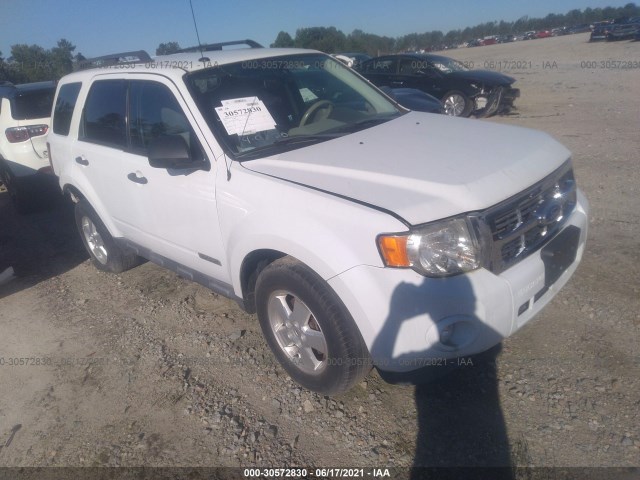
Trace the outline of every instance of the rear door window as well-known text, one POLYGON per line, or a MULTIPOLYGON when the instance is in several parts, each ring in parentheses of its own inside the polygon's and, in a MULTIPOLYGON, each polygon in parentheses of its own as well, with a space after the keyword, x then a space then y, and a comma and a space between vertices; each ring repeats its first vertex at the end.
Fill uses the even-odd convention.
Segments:
POLYGON ((103 80, 94 82, 89 92, 84 111, 80 138, 85 141, 124 148, 126 147, 126 102, 127 84, 125 80, 103 80))

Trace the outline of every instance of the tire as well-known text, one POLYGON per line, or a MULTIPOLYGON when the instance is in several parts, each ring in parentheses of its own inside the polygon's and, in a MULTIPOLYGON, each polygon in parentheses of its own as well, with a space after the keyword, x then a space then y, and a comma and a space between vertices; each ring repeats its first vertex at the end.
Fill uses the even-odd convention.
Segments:
POLYGON ((88 202, 82 200, 75 205, 75 216, 76 224, 84 245, 89 255, 94 266, 100 270, 113 273, 120 273, 130 269, 136 266, 140 263, 140 259, 135 253, 127 251, 117 245, 105 226, 88 202))
POLYGON ((472 101, 463 93, 459 91, 450 91, 443 96, 442 101, 446 115, 460 117, 468 117, 471 113, 473 105, 472 101))
POLYGON ((259 275, 256 284, 256 306, 259 321, 267 342, 278 360, 294 381, 305 388, 326 395, 343 393, 360 381, 371 370, 372 364, 367 348, 353 319, 338 297, 325 281, 305 265, 290 257, 284 257, 268 265, 259 275))

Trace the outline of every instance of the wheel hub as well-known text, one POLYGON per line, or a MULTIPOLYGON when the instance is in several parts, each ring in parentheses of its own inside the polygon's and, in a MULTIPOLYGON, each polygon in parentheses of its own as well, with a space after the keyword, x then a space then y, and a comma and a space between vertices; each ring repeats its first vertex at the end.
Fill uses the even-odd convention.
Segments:
POLYGON ((108 253, 101 236, 91 219, 85 216, 81 221, 83 234, 91 252, 93 255, 101 264, 106 265, 108 260, 108 253))
POLYGON ((454 94, 447 97, 444 102, 445 112, 447 115, 454 116, 460 116, 463 112, 465 108, 465 101, 462 95, 454 94))
POLYGON ((298 368, 302 371, 309 374, 318 374, 326 368, 328 350, 325 337, 312 312, 302 301, 290 292, 282 291, 276 291, 270 297, 268 306, 270 327, 281 350, 292 362, 298 368))

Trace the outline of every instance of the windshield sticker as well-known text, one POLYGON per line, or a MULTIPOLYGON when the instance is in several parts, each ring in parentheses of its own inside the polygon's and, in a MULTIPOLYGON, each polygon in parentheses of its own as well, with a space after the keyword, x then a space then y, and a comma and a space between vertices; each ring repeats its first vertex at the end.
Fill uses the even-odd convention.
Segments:
POLYGON ((222 106, 215 109, 228 134, 248 135, 255 133, 275 129, 276 123, 263 102, 257 97, 245 97, 221 101, 222 106))
POLYGON ((306 103, 310 102, 317 99, 319 97, 313 93, 309 88, 304 87, 299 90, 303 100, 306 103))

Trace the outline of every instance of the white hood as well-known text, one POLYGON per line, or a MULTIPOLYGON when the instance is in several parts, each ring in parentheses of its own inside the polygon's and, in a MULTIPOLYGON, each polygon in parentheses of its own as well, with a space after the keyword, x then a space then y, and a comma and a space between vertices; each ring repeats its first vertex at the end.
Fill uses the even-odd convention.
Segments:
POLYGON ((348 197, 392 211, 414 225, 492 206, 518 193, 543 178, 561 165, 571 155, 568 150, 545 133, 518 127, 505 126, 485 121, 462 119, 441 115, 412 112, 399 118, 365 130, 321 143, 266 158, 246 161, 241 164, 247 169, 292 181, 348 197))

